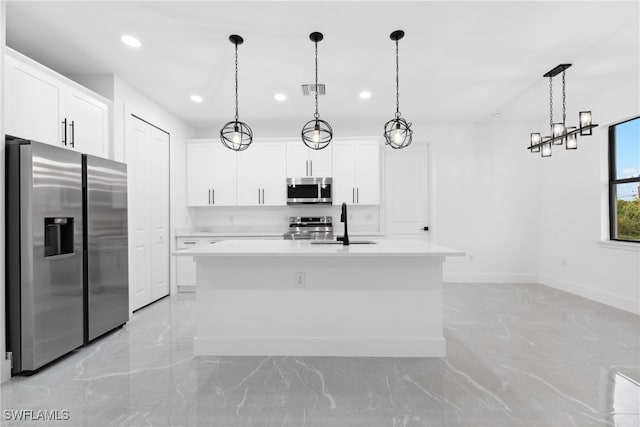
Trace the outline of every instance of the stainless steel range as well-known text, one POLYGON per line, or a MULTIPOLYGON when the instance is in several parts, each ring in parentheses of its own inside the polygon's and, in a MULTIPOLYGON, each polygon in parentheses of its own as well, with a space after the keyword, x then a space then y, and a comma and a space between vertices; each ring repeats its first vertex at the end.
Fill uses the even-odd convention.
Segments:
POLYGON ((289 217, 289 231, 283 234, 283 238, 287 240, 329 240, 333 239, 333 235, 332 216, 318 216, 314 217, 289 217))

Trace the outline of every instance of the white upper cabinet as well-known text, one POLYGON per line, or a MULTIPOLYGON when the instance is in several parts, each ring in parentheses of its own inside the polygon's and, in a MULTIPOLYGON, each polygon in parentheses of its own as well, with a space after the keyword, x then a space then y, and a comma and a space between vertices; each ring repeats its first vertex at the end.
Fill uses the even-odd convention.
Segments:
POLYGON ((306 177, 332 177, 332 144, 321 150, 314 150, 309 148, 301 141, 295 141, 287 143, 286 166, 286 176, 291 178, 306 177))
POLYGON ((70 147, 87 154, 103 157, 108 156, 109 148, 108 143, 109 131, 108 106, 99 100, 79 90, 72 88, 68 88, 65 99, 67 127, 67 140, 70 147))
POLYGON ((34 61, 18 53, 7 48, 8 53, 5 58, 6 74, 6 96, 5 100, 6 133, 13 136, 59 146, 102 157, 109 157, 109 101, 34 61))
POLYGON ((188 206, 211 206, 211 164, 213 160, 213 142, 188 142, 187 149, 187 202, 188 206))
POLYGON ((61 120, 62 90, 58 82, 48 74, 22 63, 11 57, 7 56, 5 61, 6 71, 6 98, 5 105, 6 133, 13 136, 55 145, 62 144, 61 120))
POLYGON ((194 140, 188 141, 187 150, 187 206, 233 206, 237 204, 236 193, 236 152, 225 147, 217 140, 194 140))
POLYGON ((375 140, 339 140, 333 142, 333 204, 340 204, 345 201, 349 204, 376 205, 380 203, 380 143, 375 140))
POLYGON ((274 142, 254 142, 249 148, 237 154, 238 171, 237 176, 238 205, 251 206, 264 205, 277 206, 286 204, 286 147, 284 143, 274 142))

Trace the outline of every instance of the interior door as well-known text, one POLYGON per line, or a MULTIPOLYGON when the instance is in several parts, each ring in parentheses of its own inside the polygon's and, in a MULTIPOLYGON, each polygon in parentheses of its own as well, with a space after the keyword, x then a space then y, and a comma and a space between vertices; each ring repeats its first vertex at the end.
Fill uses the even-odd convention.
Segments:
POLYGON ((385 197, 387 222, 386 227, 388 237, 403 237, 429 239, 429 232, 422 229, 429 225, 428 210, 429 197, 428 190, 428 149, 427 144, 413 143, 409 148, 395 150, 385 146, 385 197))
POLYGON ((152 184, 149 189, 151 198, 147 207, 150 211, 152 228, 151 233, 152 258, 151 281, 151 300, 154 301, 169 294, 169 279, 170 251, 169 214, 170 210, 169 195, 170 182, 169 177, 169 134, 155 127, 149 125, 151 134, 151 148, 148 156, 150 163, 150 173, 152 184))
POLYGON ((148 160, 151 152, 151 127, 146 123, 134 117, 130 117, 131 125, 131 141, 132 157, 129 162, 130 172, 131 200, 130 205, 133 218, 131 222, 133 226, 133 253, 131 269, 134 273, 133 280, 129 282, 132 289, 132 310, 138 309, 152 301, 151 290, 152 251, 151 246, 151 235, 152 231, 151 212, 149 206, 151 199, 151 193, 150 189, 152 184, 150 165, 148 160))

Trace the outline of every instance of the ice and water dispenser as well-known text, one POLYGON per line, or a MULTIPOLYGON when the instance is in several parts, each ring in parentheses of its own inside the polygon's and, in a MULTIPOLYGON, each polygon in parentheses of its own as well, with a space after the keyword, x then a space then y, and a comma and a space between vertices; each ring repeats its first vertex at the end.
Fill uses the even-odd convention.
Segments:
POLYGON ((45 217, 44 222, 45 234, 44 232, 45 242, 45 257, 57 256, 74 253, 74 217, 45 217))

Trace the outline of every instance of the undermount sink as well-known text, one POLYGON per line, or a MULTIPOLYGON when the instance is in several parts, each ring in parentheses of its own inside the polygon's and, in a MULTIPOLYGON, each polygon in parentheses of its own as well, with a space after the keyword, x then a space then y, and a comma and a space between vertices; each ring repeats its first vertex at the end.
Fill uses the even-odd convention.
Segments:
MULTIPOLYGON (((327 240, 318 240, 310 242, 310 244, 323 245, 343 245, 343 242, 339 241, 327 240)), ((377 244, 377 242, 373 241, 361 241, 355 240, 357 241, 350 240, 350 245, 357 244, 377 244)))

